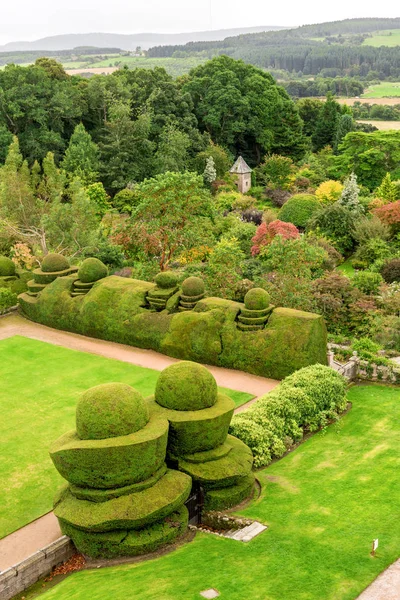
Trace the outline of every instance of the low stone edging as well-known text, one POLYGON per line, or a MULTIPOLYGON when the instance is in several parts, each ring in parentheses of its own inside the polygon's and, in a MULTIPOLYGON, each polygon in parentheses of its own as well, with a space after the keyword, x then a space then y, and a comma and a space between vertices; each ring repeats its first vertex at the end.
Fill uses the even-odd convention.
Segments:
POLYGON ((74 545, 68 536, 63 536, 49 545, 33 554, 24 560, 0 573, 0 596, 1 600, 9 600, 35 583, 41 578, 49 574, 53 568, 69 559, 76 551, 74 545))
POLYGON ((9 308, 2 312, 0 312, 0 318, 3 317, 7 316, 12 313, 18 311, 18 305, 16 305, 9 308))

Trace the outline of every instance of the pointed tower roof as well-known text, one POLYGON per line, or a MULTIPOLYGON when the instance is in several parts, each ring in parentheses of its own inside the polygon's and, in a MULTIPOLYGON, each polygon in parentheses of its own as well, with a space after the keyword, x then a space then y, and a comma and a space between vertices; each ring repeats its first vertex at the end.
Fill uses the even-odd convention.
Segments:
POLYGON ((241 174, 251 173, 252 169, 250 168, 242 157, 243 156, 239 156, 238 158, 231 169, 230 168, 230 173, 241 174))

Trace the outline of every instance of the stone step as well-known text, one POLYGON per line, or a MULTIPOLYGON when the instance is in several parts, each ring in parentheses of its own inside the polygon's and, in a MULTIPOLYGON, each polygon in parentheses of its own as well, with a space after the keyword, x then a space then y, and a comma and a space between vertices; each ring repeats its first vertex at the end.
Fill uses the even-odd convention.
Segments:
POLYGON ((237 531, 232 538, 238 541, 248 542, 268 528, 266 526, 258 522, 254 522, 249 526, 237 531))

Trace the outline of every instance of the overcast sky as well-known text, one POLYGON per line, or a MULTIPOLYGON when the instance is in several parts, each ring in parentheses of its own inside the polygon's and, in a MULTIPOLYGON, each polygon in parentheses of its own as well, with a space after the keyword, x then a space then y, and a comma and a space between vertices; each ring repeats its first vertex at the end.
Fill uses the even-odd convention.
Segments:
POLYGON ((269 25, 294 26, 304 24, 358 17, 393 17, 400 16, 400 8, 397 0, 387 0, 379 4, 362 0, 337 0, 333 2, 288 0, 279 2, 268 2, 268 0, 147 0, 141 1, 133 0, 2 0, 0 6, 0 44, 12 41, 34 40, 42 37, 66 33, 109 32, 120 33, 200 31, 235 27, 269 25))

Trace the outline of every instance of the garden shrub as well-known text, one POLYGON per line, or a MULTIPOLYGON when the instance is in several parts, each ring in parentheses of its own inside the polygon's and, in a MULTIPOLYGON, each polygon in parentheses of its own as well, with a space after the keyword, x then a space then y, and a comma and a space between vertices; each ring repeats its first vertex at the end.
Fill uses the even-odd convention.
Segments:
POLYGON ((352 280, 353 285, 359 290, 367 295, 378 294, 379 288, 383 281, 383 277, 378 273, 371 272, 367 271, 362 271, 355 274, 352 280))
POLYGON ((76 430, 80 439, 85 440, 103 439, 108 438, 128 435, 137 431, 145 426, 149 419, 148 409, 141 394, 130 386, 122 383, 107 383, 90 388, 81 396, 76 409, 76 430))
POLYGON ((262 248, 270 244, 277 235, 281 236, 285 240, 298 238, 300 234, 296 226, 291 223, 287 223, 280 220, 275 220, 267 224, 264 221, 257 229, 256 233, 252 239, 253 245, 251 249, 252 256, 257 256, 260 252, 262 248))
POLYGON ((78 274, 79 280, 85 283, 90 283, 95 282, 107 276, 108 274, 108 270, 105 264, 98 259, 92 257, 84 260, 79 269, 78 274))
POLYGON ((353 350, 357 352, 359 357, 365 360, 369 360, 373 359, 375 355, 377 355, 378 351, 382 348, 380 345, 369 338, 365 337, 362 337, 353 342, 352 346, 353 350))
POLYGON ((343 186, 340 182, 332 180, 328 180, 320 184, 320 185, 315 192, 315 194, 319 201, 324 204, 330 204, 334 203, 339 200, 343 190, 343 186))
POLYGON ((17 303, 17 296, 14 292, 7 288, 0 288, 0 314, 10 308, 16 305, 17 303))
POLYGON ((363 262, 365 262, 369 265, 377 261, 385 259, 390 256, 391 250, 387 242, 382 239, 376 238, 372 238, 360 244, 355 254, 355 258, 363 262))
POLYGON ((41 264, 41 270, 45 273, 53 273, 62 271, 67 270, 70 266, 69 262, 66 257, 60 254, 52 253, 46 255, 43 260, 41 264))
POLYGON ((204 294, 205 288, 204 281, 198 277, 193 276, 184 280, 182 284, 182 291, 185 296, 196 297, 204 294))
POLYGON ((298 194, 291 197, 283 206, 279 214, 279 219, 282 221, 292 223, 297 227, 305 228, 312 215, 322 207, 317 197, 309 194, 298 194))
POLYGON ((334 419, 346 408, 346 381, 343 376, 330 368, 322 365, 314 365, 299 370, 285 379, 278 388, 258 400, 256 404, 245 412, 234 417, 229 431, 248 445, 253 452, 255 466, 259 467, 268 465, 273 458, 282 456, 290 445, 301 438, 305 429, 313 431, 324 425, 330 420, 334 419))
POLYGON ((164 369, 158 378, 155 391, 155 400, 162 407, 175 410, 188 411, 200 410, 213 406, 217 400, 218 392, 217 384, 214 377, 207 368, 199 364, 187 361, 182 361, 164 369))
POLYGON ((354 241, 352 232, 357 219, 354 213, 338 203, 334 203, 323 208, 314 215, 307 224, 307 230, 317 233, 324 236, 331 241, 338 251, 344 254, 353 248, 354 241))
POLYGON ((13 261, 9 258, 4 256, 0 256, 0 277, 6 277, 15 276, 16 272, 16 267, 13 261))
POLYGON ((156 285, 160 288, 164 289, 168 289, 176 287, 178 282, 179 277, 178 274, 172 271, 165 271, 156 275, 155 280, 156 285))
POLYGON ((247 293, 244 299, 246 309, 259 311, 268 308, 270 303, 270 295, 264 289, 260 288, 251 288, 247 293))
POLYGON ((381 272, 384 280, 388 283, 396 282, 400 281, 400 258, 394 258, 384 263, 381 272))

